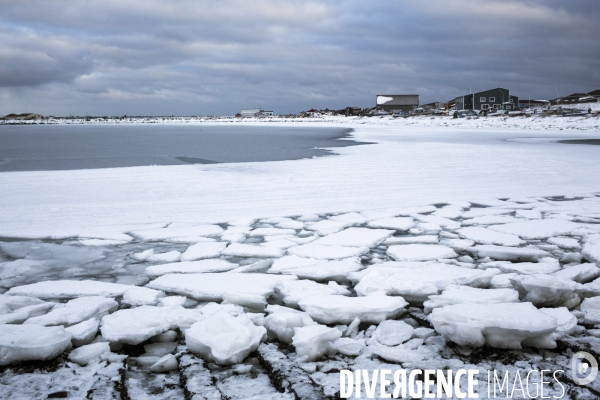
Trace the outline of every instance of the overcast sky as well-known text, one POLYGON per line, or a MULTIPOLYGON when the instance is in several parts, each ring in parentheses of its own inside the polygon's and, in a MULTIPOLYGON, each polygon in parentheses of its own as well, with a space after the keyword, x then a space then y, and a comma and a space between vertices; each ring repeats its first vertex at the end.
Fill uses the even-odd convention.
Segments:
POLYGON ((551 0, 353 1, 225 0, 213 1, 167 0, 0 0, 0 115, 16 112, 35 112, 47 115, 226 115, 259 105, 278 114, 293 113, 313 108, 373 107, 376 94, 419 93, 421 103, 448 100, 462 94, 502 85, 519 97, 547 99, 573 92, 600 89, 600 0, 551 0))

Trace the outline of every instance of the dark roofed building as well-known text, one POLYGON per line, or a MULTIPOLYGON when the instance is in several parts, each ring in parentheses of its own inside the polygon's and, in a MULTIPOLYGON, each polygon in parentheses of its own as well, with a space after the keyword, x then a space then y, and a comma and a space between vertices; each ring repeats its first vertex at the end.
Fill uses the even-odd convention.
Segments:
POLYGON ((411 111, 419 106, 419 94, 404 94, 400 95, 376 95, 376 110, 391 112, 404 111, 411 111))
POLYGON ((511 96, 508 89, 500 88, 497 88, 469 94, 455 98, 455 110, 478 110, 505 109, 514 110, 518 105, 518 96, 511 96))

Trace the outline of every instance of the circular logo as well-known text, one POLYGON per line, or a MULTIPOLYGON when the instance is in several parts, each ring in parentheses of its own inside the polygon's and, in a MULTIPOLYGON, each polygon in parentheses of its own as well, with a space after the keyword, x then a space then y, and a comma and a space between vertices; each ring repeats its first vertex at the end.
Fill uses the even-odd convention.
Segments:
POLYGON ((573 357, 571 363, 571 367, 572 377, 574 382, 579 385, 586 385, 592 382, 596 377, 598 373, 598 363, 596 359, 590 354, 586 352, 577 352, 573 357), (584 376, 583 378, 580 376, 584 376))

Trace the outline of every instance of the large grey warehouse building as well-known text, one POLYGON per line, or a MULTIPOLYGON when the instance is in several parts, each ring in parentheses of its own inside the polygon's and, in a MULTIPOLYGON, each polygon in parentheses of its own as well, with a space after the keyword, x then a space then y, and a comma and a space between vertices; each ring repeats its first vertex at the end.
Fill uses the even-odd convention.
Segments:
POLYGON ((419 106, 419 94, 403 94, 399 95, 376 95, 376 109, 390 112, 403 111, 411 111, 419 106))

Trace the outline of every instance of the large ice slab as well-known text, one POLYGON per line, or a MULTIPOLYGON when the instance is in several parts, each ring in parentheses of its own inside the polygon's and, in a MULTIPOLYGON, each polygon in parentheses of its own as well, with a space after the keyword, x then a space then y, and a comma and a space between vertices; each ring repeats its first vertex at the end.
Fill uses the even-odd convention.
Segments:
POLYGON ((476 255, 481 258, 488 257, 497 260, 521 262, 529 261, 536 262, 540 259, 551 255, 547 252, 533 247, 524 247, 520 248, 490 245, 478 245, 467 249, 471 253, 476 255))
POLYGON ((180 306, 168 307, 141 306, 136 308, 122 309, 104 317, 101 322, 101 331, 104 338, 112 342, 117 342, 131 344, 139 344, 149 339, 154 336, 172 329, 189 327, 203 317, 199 311, 195 310, 187 310, 180 306))
POLYGON ((125 291, 123 296, 122 303, 132 306, 149 305, 156 305, 162 297, 165 297, 165 293, 161 291, 156 290, 144 287, 133 286, 129 289, 125 291))
POLYGON ((313 231, 320 235, 326 235, 341 231, 346 228, 357 224, 356 222, 346 221, 326 220, 322 220, 312 224, 307 224, 305 230, 313 231))
POLYGON ((562 219, 544 219, 542 220, 531 220, 500 225, 493 225, 489 227, 490 229, 519 236, 524 239, 546 239, 553 236, 568 235, 574 234, 580 226, 576 223, 562 219))
POLYGON ((388 245, 401 244, 436 244, 440 241, 437 235, 423 235, 421 236, 409 236, 391 237, 385 240, 384 244, 388 245))
POLYGON ((181 261, 192 261, 209 258, 214 258, 218 257, 225 248, 226 248, 227 244, 223 242, 203 242, 192 245, 181 255, 181 261))
POLYGON ((241 363, 249 354, 257 349, 259 345, 266 337, 266 329, 261 326, 256 326, 247 318, 243 316, 234 317, 224 311, 219 311, 192 325, 185 333, 186 344, 191 352, 198 354, 208 361, 223 365, 229 365, 241 363))
POLYGON ((592 281, 600 276, 600 269, 593 263, 586 263, 583 264, 566 267, 559 271, 553 273, 553 277, 554 276, 561 279, 571 280, 580 283, 584 284, 592 281))
POLYGON ((340 260, 320 260, 309 258, 298 257, 299 256, 286 256, 276 260, 267 272, 271 274, 280 274, 295 275, 301 278, 310 279, 319 281, 330 280, 341 281, 346 280, 348 275, 353 272, 361 270, 363 266, 357 257, 340 260))
POLYGON ((365 246, 359 247, 354 247, 335 245, 321 245, 311 243, 289 248, 287 253, 301 257, 330 260, 349 258, 359 256, 368 252, 369 248, 365 246))
POLYGON ((428 300, 424 302, 424 312, 428 314, 435 308, 441 307, 449 305, 468 303, 480 303, 484 304, 497 303, 504 303, 519 302, 519 293, 513 289, 486 289, 474 288, 466 286, 450 285, 439 295, 431 295, 428 300))
POLYGON ((167 274, 174 273, 180 274, 201 273, 211 273, 228 271, 238 267, 238 265, 221 259, 211 259, 209 260, 204 260, 180 262, 156 265, 146 268, 145 273, 150 277, 156 277, 167 274))
POLYGON ((280 282, 276 286, 276 290, 282 297, 283 301, 287 306, 294 307, 298 306, 298 302, 307 297, 318 295, 349 295, 350 291, 344 286, 338 284, 332 281, 327 285, 318 283, 311 280, 306 280, 296 280, 280 282))
POLYGON ((481 227, 470 227, 466 228, 458 229, 457 233, 464 238, 472 240, 479 244, 497 245, 504 246, 518 246, 526 243, 517 236, 510 234, 495 231, 481 227))
POLYGON ((258 228, 254 229, 248 233, 248 236, 255 237, 273 236, 284 235, 291 235, 295 234, 295 229, 268 228, 258 228))
POLYGON ((40 304, 37 304, 21 307, 11 312, 0 314, 0 324, 17 324, 22 323, 30 318, 39 316, 45 314, 49 310, 54 307, 55 303, 53 302, 44 302, 40 304))
POLYGON ((186 296, 202 301, 220 301, 229 295, 245 296, 250 298, 257 297, 262 298, 266 303, 266 298, 273 294, 277 284, 281 282, 297 279, 296 276, 288 275, 254 274, 246 274, 244 273, 236 274, 205 273, 207 274, 170 274, 164 275, 149 283, 146 287, 186 296))
POLYGON ((396 268, 386 268, 370 267, 354 289, 359 296, 368 296, 374 294, 398 295, 404 297, 407 301, 418 304, 428 299, 429 295, 435 295, 450 285, 466 285, 474 287, 487 287, 490 281, 499 271, 494 269, 482 270, 465 268, 444 264, 429 264, 418 267, 396 268))
POLYGON ((45 327, 38 325, 10 325, 4 324, 0 326, 0 365, 6 365, 17 362, 29 360, 49 360, 58 356, 71 345, 71 334, 66 331, 63 327, 45 327))
POLYGON ((70 280, 59 280, 57 281, 45 281, 27 285, 12 288, 5 294, 12 295, 18 295, 34 297, 41 299, 70 299, 85 296, 92 296, 115 297, 120 296, 132 286, 121 284, 87 280, 78 281, 70 280))
POLYGON ((223 255, 246 257, 271 258, 277 258, 282 256, 285 254, 285 250, 273 247, 257 246, 247 244, 237 243, 231 243, 226 249, 222 251, 223 255))
POLYGON ((442 258, 454 258, 458 256, 452 249, 446 246, 440 245, 412 244, 400 245, 390 246, 387 251, 387 254, 396 261, 425 261, 434 260, 442 258))
POLYGON ((590 324, 600 324, 600 296, 595 296, 597 297, 588 298, 583 301, 580 308, 585 314, 584 322, 590 324))
POLYGON ((499 348, 520 349, 524 346, 551 349, 557 347, 553 336, 558 326, 556 319, 541 312, 530 303, 509 303, 487 304, 466 303, 435 308, 428 318, 433 325, 436 331, 446 338, 460 345, 466 346, 479 347, 486 345, 499 348))
POLYGON ((350 324, 356 317, 364 322, 379 323, 384 320, 390 318, 394 318, 400 315, 405 311, 406 301, 401 297, 384 296, 350 297, 335 295, 317 295, 304 298, 298 303, 299 307, 310 315, 315 321, 325 324, 350 324))
POLYGON ((162 228, 155 229, 141 230, 130 232, 134 235, 146 241, 157 241, 172 238, 195 236, 212 236, 217 235, 223 232, 223 229, 217 225, 200 225, 196 226, 182 226, 162 228))
POLYGON ((518 275, 510 279, 511 283, 519 292, 520 300, 530 302, 539 307, 566 307, 570 309, 574 308, 582 301, 584 288, 581 284, 568 280, 561 279, 553 276, 541 274, 535 275, 518 275))
POLYGON ((87 296, 71 300, 65 304, 57 305, 53 310, 46 314, 28 319, 24 324, 34 324, 46 326, 53 325, 57 325, 70 326, 94 317, 100 318, 118 308, 118 303, 112 299, 99 296, 87 296))
POLYGON ((322 237, 311 243, 318 245, 330 245, 356 247, 360 247, 364 246, 369 247, 374 247, 383 242, 387 238, 395 232, 389 229, 374 229, 353 227, 345 230, 322 237))

